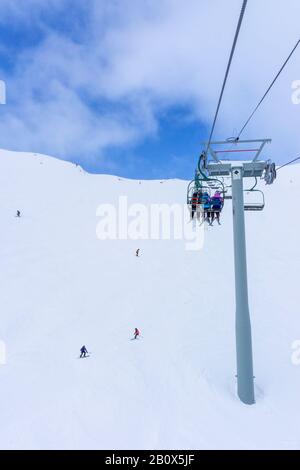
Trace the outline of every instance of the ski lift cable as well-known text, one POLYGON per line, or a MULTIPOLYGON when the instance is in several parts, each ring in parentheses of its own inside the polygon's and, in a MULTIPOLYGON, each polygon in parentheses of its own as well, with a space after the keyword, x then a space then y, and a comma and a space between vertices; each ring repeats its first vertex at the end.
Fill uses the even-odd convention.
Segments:
POLYGON ((253 111, 240 131, 236 139, 237 140, 239 139, 242 133, 262 103, 272 88, 282 72, 300 43, 300 39, 299 39, 287 58, 277 74, 270 85, 265 93, 253 111))
POLYGON ((298 160, 300 160, 300 157, 298 157, 288 162, 276 169, 276 171, 278 171, 284 167, 298 160))
POLYGON ((230 69, 235 50, 238 38, 242 23, 244 15, 248 0, 243 0, 243 3, 238 23, 236 30, 234 39, 231 51, 230 56, 225 75, 217 107, 212 127, 210 135, 208 141, 205 154, 206 153, 207 154, 212 138, 216 122, 221 104, 226 84, 230 69))

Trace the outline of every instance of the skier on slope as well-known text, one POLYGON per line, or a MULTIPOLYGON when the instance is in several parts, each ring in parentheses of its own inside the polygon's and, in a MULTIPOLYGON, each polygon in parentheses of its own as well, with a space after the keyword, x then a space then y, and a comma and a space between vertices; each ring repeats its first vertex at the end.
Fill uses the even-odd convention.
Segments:
POLYGON ((20 217, 21 215, 20 211, 18 210, 17 209, 16 217, 20 217))
POLYGON ((136 256, 139 257, 140 248, 139 250, 139 247, 136 251, 136 256))
POLYGON ((84 344, 80 350, 80 358, 82 358, 86 357, 86 356, 88 352, 84 344))
POLYGON ((139 330, 137 329, 139 328, 135 328, 134 333, 134 339, 137 339, 140 334, 139 330))

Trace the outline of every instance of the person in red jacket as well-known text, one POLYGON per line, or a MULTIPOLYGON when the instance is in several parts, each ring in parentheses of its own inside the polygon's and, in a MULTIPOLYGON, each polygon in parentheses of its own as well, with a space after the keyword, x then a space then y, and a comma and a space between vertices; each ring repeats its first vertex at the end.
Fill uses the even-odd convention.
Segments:
POLYGON ((193 219, 195 214, 197 210, 198 198, 198 193, 196 192, 194 192, 191 199, 191 219, 193 219))
POLYGON ((135 328, 134 333, 134 339, 137 339, 140 334, 139 330, 137 329, 139 328, 135 328))

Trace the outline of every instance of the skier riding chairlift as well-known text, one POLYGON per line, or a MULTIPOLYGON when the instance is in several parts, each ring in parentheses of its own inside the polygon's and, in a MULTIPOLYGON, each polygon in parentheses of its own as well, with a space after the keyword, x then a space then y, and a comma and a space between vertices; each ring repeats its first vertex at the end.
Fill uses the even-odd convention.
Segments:
POLYGON ((219 226, 220 224, 220 214, 222 210, 223 206, 224 200, 221 195, 220 191, 216 191, 214 195, 211 199, 211 209, 210 214, 211 216, 210 225, 213 225, 214 219, 216 218, 218 222, 219 226))
POLYGON ((197 210, 198 198, 198 193, 196 192, 194 192, 191 199, 191 217, 193 220, 195 214, 197 210))
POLYGON ((204 220, 208 221, 210 224, 210 219, 211 199, 207 191, 202 195, 201 202, 202 206, 203 205, 204 216, 204 220))

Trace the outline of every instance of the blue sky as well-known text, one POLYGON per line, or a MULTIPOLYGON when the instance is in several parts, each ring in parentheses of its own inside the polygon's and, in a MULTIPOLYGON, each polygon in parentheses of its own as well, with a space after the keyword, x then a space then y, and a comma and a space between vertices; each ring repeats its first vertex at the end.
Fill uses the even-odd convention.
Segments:
MULTIPOLYGON (((53 0, 2 0, 0 7, 0 79, 5 80, 7 87, 7 104, 0 107, 0 147, 10 149, 43 153, 78 163, 90 172, 109 173, 135 178, 192 178, 202 141, 207 138, 221 85, 241 4, 240 0, 230 0, 225 4, 220 0, 189 0, 189 8, 179 0, 53 0)), ((274 6, 274 2, 253 0, 247 9, 240 39, 216 129, 215 138, 223 139, 234 134, 252 110, 298 38, 298 21, 300 8, 298 0, 289 0, 283 5, 274 6)), ((298 52, 244 137, 255 138, 274 137, 274 142, 270 157, 280 163, 289 157, 297 156, 299 145, 300 108, 291 103, 291 83, 300 78, 300 56, 298 52)))

